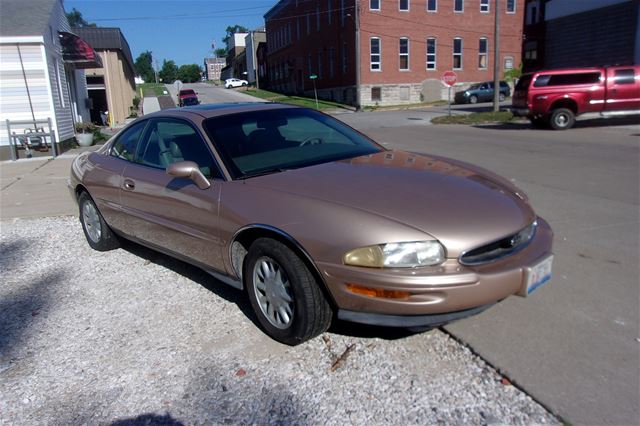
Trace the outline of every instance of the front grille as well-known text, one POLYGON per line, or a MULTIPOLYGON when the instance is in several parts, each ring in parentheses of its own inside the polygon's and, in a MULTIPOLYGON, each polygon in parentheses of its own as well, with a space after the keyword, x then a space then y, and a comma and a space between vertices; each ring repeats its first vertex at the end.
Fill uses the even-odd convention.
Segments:
POLYGON ((498 260, 511 255, 525 248, 534 237, 537 227, 537 221, 534 222, 517 233, 483 246, 464 253, 460 257, 460 263, 467 265, 476 265, 488 263, 498 260))

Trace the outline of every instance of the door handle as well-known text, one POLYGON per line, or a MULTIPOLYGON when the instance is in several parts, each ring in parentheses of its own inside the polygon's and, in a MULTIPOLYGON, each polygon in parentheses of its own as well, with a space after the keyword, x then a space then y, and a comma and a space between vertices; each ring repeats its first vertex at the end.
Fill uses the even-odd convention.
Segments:
POLYGON ((135 183, 133 180, 129 179, 125 179, 124 182, 124 189, 127 190, 131 191, 135 189, 135 183))

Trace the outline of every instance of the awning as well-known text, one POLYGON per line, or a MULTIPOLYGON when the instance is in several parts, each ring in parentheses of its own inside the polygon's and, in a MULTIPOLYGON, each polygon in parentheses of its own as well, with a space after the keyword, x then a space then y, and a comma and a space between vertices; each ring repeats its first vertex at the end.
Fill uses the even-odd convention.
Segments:
POLYGON ((98 68, 102 68, 103 66, 101 58, 87 42, 75 34, 67 32, 59 32, 59 36, 62 47, 63 61, 76 69, 98 68))

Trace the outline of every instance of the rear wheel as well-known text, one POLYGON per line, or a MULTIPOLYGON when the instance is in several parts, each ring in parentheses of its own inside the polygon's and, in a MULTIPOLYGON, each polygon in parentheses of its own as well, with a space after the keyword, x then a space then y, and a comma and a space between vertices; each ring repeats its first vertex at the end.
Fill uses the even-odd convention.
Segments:
POLYGON ((82 192, 78 199, 80 219, 86 239, 90 246, 94 249, 100 251, 108 251, 119 247, 120 245, 116 235, 112 231, 106 223, 103 218, 94 202, 87 192, 82 192))
POLYGON ((471 95, 469 98, 469 102, 472 104, 476 104, 478 101, 478 97, 475 95, 471 95))
POLYGON ((553 110, 550 117, 550 121, 551 127, 555 130, 565 130, 570 128, 574 125, 575 121, 575 114, 570 110, 566 108, 558 108, 553 110))
POLYGON ((332 310, 316 280, 303 261, 285 245, 275 240, 261 237, 252 244, 243 264, 243 275, 250 302, 260 324, 267 334, 276 340, 289 345, 296 345, 306 341, 326 331, 330 325, 332 317, 332 310))
POLYGON ((500 93, 499 96, 499 101, 502 102, 506 99, 504 98, 506 98, 504 93, 500 93))

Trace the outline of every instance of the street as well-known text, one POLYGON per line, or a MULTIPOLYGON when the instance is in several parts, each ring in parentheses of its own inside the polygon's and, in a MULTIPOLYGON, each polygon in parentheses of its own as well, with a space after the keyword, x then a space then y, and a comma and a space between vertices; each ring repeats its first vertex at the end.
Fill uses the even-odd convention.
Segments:
MULTIPOLYGON (((639 360, 638 258, 640 165, 639 158, 640 126, 625 123, 619 126, 585 123, 572 130, 561 132, 531 129, 527 123, 502 125, 467 126, 430 125, 429 119, 446 112, 446 106, 411 110, 338 114, 338 118, 367 134, 388 148, 446 156, 480 165, 511 180, 528 194, 536 212, 550 222, 555 232, 554 248, 555 262, 553 279, 526 299, 511 297, 480 315, 447 326, 445 330, 464 343, 543 405, 570 422, 581 424, 636 424, 639 417, 639 360)), ((200 84, 184 85, 197 91, 202 102, 240 102, 255 99, 237 91, 200 84)), ((3 220, 19 216, 25 202, 19 181, 3 181, 3 220)), ((55 190, 64 183, 59 177, 49 176, 42 167, 41 178, 55 190)), ((53 211, 51 215, 75 213, 75 208, 70 200, 66 211, 53 211)), ((397 339, 394 344, 403 345, 404 339, 397 339)))

